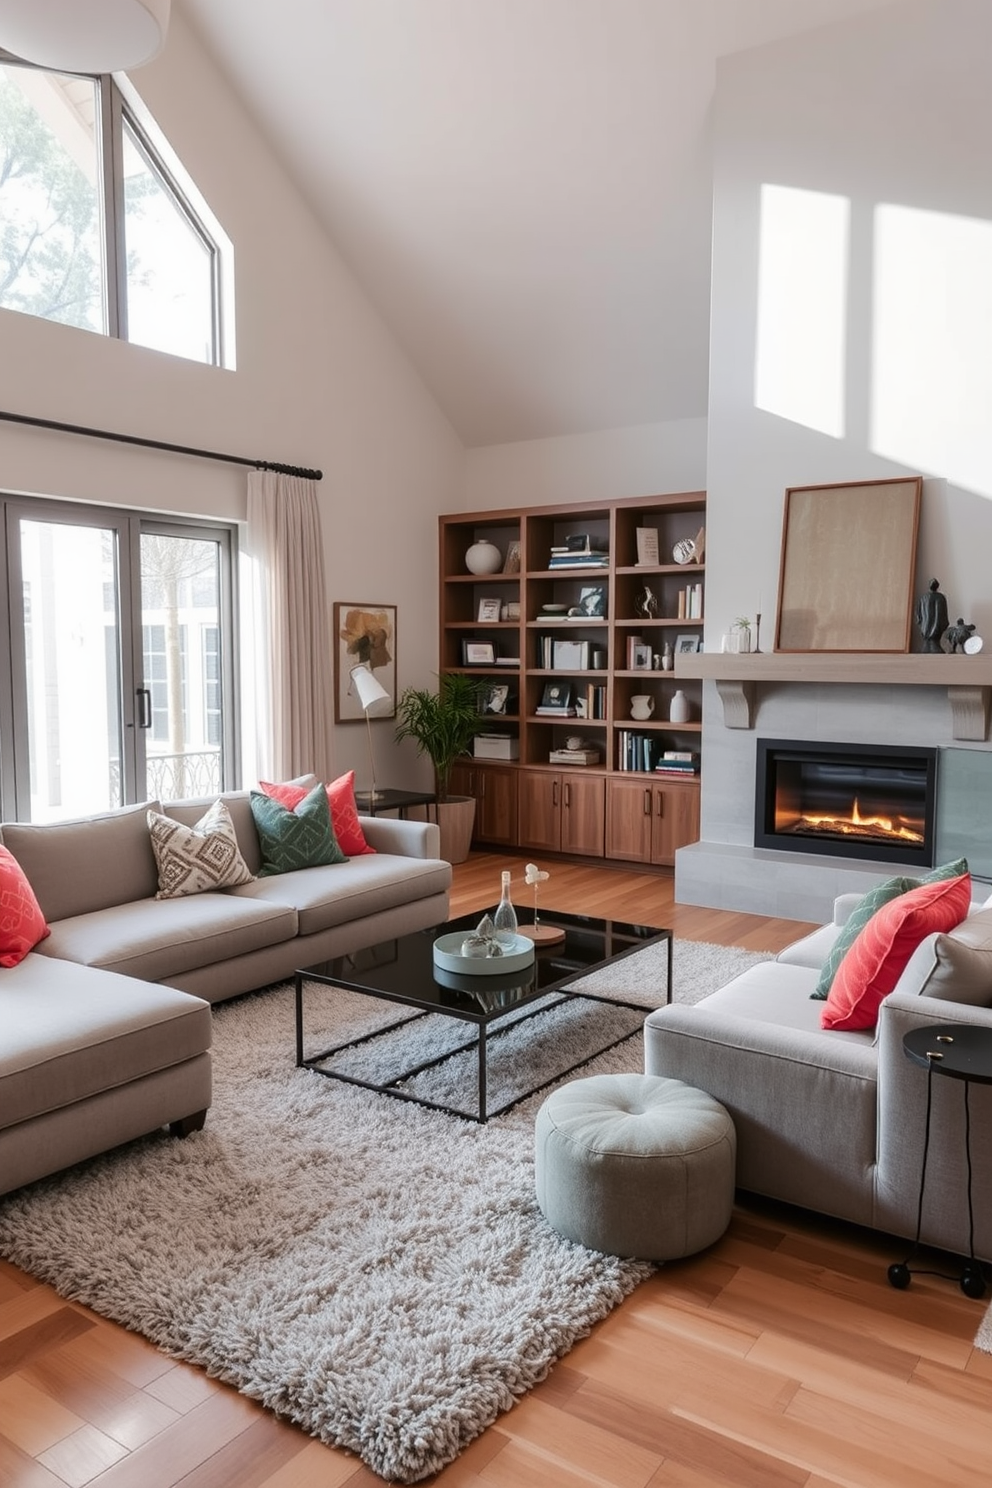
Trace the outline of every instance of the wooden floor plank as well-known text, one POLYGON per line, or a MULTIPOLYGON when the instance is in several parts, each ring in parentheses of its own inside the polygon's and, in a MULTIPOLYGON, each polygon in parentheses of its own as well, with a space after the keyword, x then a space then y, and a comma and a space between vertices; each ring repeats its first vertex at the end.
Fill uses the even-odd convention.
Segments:
MULTIPOLYGON (((704 1254, 660 1268, 566 1356, 541 1384, 426 1484, 431 1488, 614 1488, 935 1488, 971 1488, 992 1479, 992 1357, 970 1347, 984 1307, 937 1278, 915 1277, 909 1292, 895 1293, 884 1276, 905 1243, 747 1195, 739 1195, 728 1234, 704 1254)), ((143 1339, 72 1303, 8 1263, 0 1262, 0 1483, 5 1488, 63 1488, 90 1472, 85 1488, 382 1488, 382 1481, 351 1454, 325 1447, 201 1371, 170 1359, 143 1339)), ((548 860, 541 909, 565 909, 670 926, 678 936, 775 953, 812 926, 675 904, 671 874, 645 874, 548 860)), ((494 906, 504 865, 521 881, 524 859, 500 854, 476 854, 455 869, 452 914, 494 906)))

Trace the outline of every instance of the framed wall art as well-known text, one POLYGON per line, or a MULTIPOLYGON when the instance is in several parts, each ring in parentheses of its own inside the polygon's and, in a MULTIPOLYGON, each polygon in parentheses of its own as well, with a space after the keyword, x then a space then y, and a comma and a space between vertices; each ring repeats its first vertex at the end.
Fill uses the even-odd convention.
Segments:
POLYGON ((333 606, 334 650, 335 723, 365 722, 365 715, 351 682, 351 670, 364 662, 390 697, 390 708, 376 709, 376 718, 395 717, 397 681, 396 662, 396 607, 388 605, 335 602, 333 606))
POLYGON ((787 652, 908 652, 910 648, 915 565, 922 477, 899 477, 894 479, 787 488, 785 495, 775 649, 787 652))

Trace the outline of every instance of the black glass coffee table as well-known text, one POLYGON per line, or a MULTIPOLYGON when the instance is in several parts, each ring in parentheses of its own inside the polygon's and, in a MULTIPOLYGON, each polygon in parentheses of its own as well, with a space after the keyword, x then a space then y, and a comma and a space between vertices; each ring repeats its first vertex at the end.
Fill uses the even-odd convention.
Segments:
POLYGON ((434 963, 433 943, 441 934, 474 930, 481 916, 476 913, 295 972, 296 1064, 331 1078, 483 1124, 639 1032, 639 1024, 536 1085, 518 1093, 496 1110, 488 1110, 487 1091, 489 1040, 539 1013, 580 999, 648 1014, 657 1004, 600 995, 573 983, 597 969, 619 961, 653 944, 667 944, 666 1001, 672 997, 672 933, 669 929, 551 911, 543 919, 565 931, 564 941, 537 948, 533 964, 518 972, 463 976, 443 971, 434 963), (473 1037, 436 1057, 415 1064, 382 1081, 364 1079, 333 1067, 333 1058, 433 1014, 471 1024, 473 1037), (311 1053, 305 1052, 305 984, 348 990, 414 1010, 359 1037, 311 1053), (475 1110, 466 1110, 431 1100, 402 1087, 415 1076, 468 1050, 477 1048, 478 1098, 475 1110), (533 1003, 531 1012, 520 1012, 533 1003))

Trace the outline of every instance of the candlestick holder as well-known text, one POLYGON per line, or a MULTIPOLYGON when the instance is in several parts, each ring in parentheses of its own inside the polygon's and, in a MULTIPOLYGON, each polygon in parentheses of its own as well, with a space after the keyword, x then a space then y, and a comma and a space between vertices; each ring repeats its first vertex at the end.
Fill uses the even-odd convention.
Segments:
POLYGON ((757 611, 755 619, 755 639, 754 654, 760 654, 760 633, 761 613, 757 611))

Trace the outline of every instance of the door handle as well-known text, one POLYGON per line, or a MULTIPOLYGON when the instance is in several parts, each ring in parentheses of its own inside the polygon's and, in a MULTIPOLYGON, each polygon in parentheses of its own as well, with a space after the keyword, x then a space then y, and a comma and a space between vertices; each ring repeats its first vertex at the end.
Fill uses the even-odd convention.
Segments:
POLYGON ((135 690, 138 704, 138 727, 144 729, 150 729, 152 722, 151 690, 146 687, 140 687, 135 690))
POLYGON ((651 816, 652 814, 651 789, 648 788, 644 790, 644 814, 651 816))
POLYGON ((558 803, 558 782, 554 781, 552 785, 552 803, 553 807, 557 807, 558 803))
POLYGON ((570 783, 566 783, 564 789, 564 804, 566 809, 570 809, 571 803, 571 787, 570 783))
POLYGON ((658 790, 657 795, 657 814, 660 818, 664 816, 664 792, 658 790))

